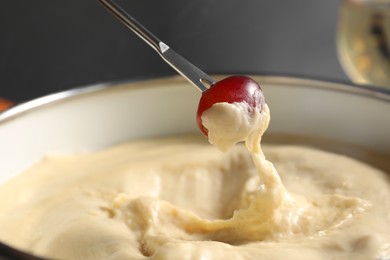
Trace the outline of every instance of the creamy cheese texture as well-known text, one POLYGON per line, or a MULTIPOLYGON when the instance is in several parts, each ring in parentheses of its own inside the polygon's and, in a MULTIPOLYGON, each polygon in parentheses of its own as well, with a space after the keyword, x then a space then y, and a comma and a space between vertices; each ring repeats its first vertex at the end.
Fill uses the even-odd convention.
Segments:
POLYGON ((390 190, 385 173, 347 157, 309 148, 294 146, 271 146, 261 147, 260 140, 271 119, 267 105, 245 118, 238 118, 247 111, 245 104, 228 104, 220 103, 204 112, 203 123, 209 127, 210 140, 222 150, 227 150, 237 141, 245 140, 245 145, 237 145, 225 153, 208 144, 203 136, 181 136, 133 141, 102 151, 85 154, 48 156, 28 170, 0 187, 0 241, 41 256, 58 259, 386 259, 390 258, 390 190), (217 139, 223 133, 224 119, 219 123, 213 118, 223 114, 230 122, 233 114, 237 134, 224 139, 217 139))
POLYGON ((222 151, 226 151, 233 147, 238 142, 247 140, 247 145, 252 148, 252 144, 259 143, 262 135, 268 125, 269 119, 263 117, 269 115, 268 105, 264 107, 266 113, 262 113, 258 108, 253 109, 245 102, 241 102, 229 103, 223 102, 214 104, 212 107, 203 112, 202 119, 203 126, 208 129, 208 136, 209 142, 217 147, 222 151))

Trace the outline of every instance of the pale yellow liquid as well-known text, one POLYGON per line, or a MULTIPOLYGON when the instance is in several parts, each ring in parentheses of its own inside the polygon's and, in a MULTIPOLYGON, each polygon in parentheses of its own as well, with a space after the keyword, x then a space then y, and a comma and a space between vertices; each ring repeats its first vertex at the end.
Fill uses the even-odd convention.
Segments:
POLYGON ((390 87, 390 1, 359 1, 347 0, 342 2, 340 9, 340 13, 337 42, 339 57, 344 70, 355 83, 390 87))
MULTIPOLYGON (((258 161, 243 145, 237 145, 227 153, 222 153, 207 143, 205 138, 198 135, 132 141, 109 149, 92 153, 46 157, 27 171, 0 187, 0 241, 27 252, 52 259, 200 259, 204 260, 225 259, 308 259, 312 260, 335 259, 390 259, 390 225, 388 216, 390 212, 390 191, 385 174, 359 162, 342 156, 297 146, 280 146, 264 145, 264 152, 278 171, 276 176, 271 164, 259 156, 263 163, 255 165, 258 161), (258 172, 255 166, 262 166, 262 173, 258 172), (279 175, 283 183, 278 182, 279 175)), ((334 147, 331 141, 310 138, 310 146, 334 147)), ((274 143, 283 142, 283 136, 275 136, 274 143)), ((300 142, 299 137, 290 142, 300 142)))

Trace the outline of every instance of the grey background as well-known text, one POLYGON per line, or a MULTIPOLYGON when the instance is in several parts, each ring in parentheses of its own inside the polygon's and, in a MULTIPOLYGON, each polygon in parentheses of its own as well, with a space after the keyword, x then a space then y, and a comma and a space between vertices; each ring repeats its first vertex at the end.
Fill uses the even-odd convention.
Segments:
MULTIPOLYGON (((329 0, 187 0, 117 0, 130 12, 168 45, 207 72, 279 74, 298 75, 325 79, 348 80, 338 62, 335 41, 339 0, 329 0)), ((20 102, 48 94, 81 86, 115 80, 131 79, 153 76, 174 74, 171 68, 162 61, 158 55, 118 21, 94 0, 0 0, 0 96, 20 102)))

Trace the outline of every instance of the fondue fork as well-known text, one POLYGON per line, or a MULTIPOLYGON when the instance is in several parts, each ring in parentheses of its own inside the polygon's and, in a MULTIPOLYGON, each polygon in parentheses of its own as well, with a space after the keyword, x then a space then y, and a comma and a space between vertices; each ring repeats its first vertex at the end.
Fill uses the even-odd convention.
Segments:
POLYGON ((211 77, 191 63, 186 59, 177 53, 168 46, 147 29, 139 22, 128 13, 113 0, 97 0, 117 18, 154 49, 161 57, 167 63, 191 83, 202 92, 203 92, 216 82, 211 77))

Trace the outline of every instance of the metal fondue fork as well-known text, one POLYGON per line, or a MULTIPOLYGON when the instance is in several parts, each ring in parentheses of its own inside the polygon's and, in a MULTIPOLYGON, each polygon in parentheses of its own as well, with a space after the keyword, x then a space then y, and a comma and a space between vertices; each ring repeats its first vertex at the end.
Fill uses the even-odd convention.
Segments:
POLYGON ((114 1, 110 0, 97 0, 137 35, 152 47, 163 59, 165 61, 179 73, 196 87, 202 92, 208 89, 209 86, 214 84, 215 82, 212 78, 180 55, 171 49, 168 45, 163 42, 147 29, 140 23, 129 14, 114 1))

